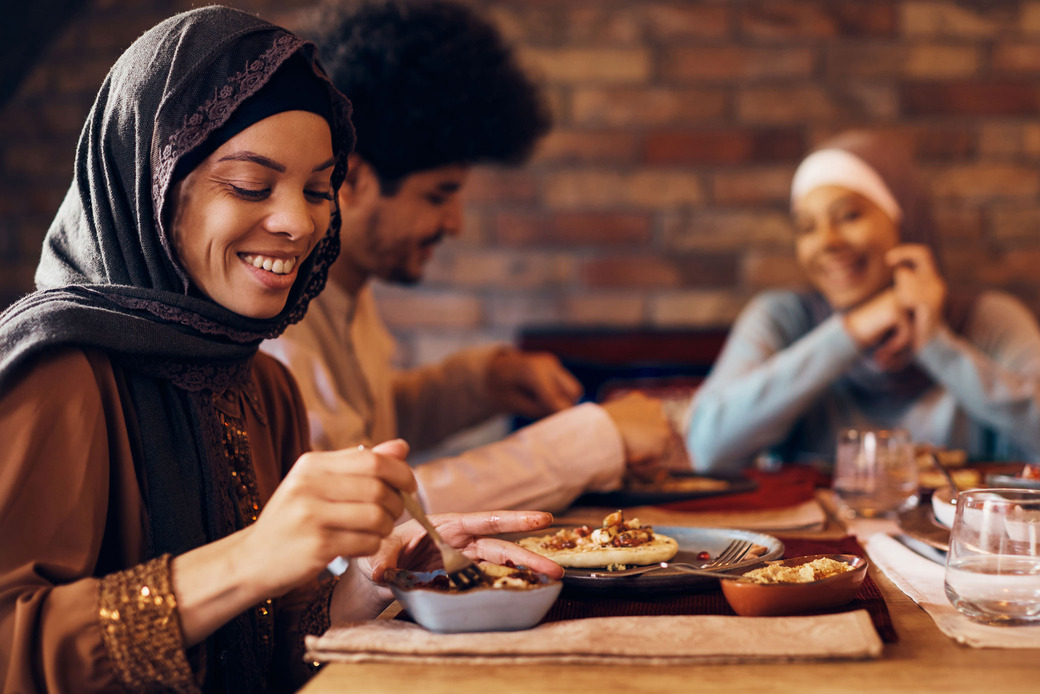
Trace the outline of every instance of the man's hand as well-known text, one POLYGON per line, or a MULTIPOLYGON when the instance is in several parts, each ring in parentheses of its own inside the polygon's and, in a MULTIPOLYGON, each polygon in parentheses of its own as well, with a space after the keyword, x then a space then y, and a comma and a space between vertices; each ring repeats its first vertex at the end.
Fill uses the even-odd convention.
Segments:
POLYGON ((507 347, 495 354, 489 362, 487 377, 488 390, 500 411, 535 419, 549 415, 572 406, 582 395, 582 387, 576 378, 565 369, 554 355, 547 353, 527 353, 507 347))
POLYGON ((639 473, 657 466, 666 459, 681 443, 666 415, 661 401, 637 392, 632 392, 605 403, 601 406, 611 417, 621 436, 625 449, 627 467, 639 473))

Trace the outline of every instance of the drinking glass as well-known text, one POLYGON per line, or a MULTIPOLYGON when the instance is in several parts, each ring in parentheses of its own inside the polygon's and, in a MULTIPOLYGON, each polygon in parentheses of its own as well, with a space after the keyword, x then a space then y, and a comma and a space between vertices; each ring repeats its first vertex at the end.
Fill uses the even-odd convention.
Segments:
POLYGON ((1040 490, 990 488, 962 491, 958 496, 956 513, 951 531, 945 576, 945 592, 951 603, 960 611, 975 621, 990 624, 1010 625, 1040 622, 1040 490))
POLYGON ((918 473, 913 444, 907 431, 899 429, 876 429, 872 430, 846 429, 839 434, 832 488, 841 503, 845 515, 868 517, 889 516, 902 509, 912 506, 917 501, 918 473))

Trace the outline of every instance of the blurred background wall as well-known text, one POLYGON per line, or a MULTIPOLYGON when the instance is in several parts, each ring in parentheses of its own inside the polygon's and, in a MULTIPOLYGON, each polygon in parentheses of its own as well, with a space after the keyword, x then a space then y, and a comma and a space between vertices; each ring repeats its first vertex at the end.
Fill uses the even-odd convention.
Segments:
MULTIPOLYGON (((385 315, 402 343, 402 363, 427 361, 465 344, 511 338, 524 326, 686 327, 728 325, 751 294, 765 287, 799 283, 787 213, 788 184, 800 156, 817 141, 852 125, 913 136, 937 198, 936 211, 945 235, 943 259, 951 285, 1002 287, 1040 310, 1040 2, 883 0, 472 0, 497 22, 547 88, 556 116, 556 129, 524 169, 479 172, 468 191, 466 232, 439 250, 420 289, 378 288, 385 315)), ((159 0, 4 0, 5 76, 17 74, 0 100, 0 302, 4 305, 30 289, 43 235, 69 184, 78 129, 110 64, 137 35, 167 15, 200 3, 159 0)), ((230 4, 294 29, 306 25, 313 3, 299 0, 229 0, 230 4)))

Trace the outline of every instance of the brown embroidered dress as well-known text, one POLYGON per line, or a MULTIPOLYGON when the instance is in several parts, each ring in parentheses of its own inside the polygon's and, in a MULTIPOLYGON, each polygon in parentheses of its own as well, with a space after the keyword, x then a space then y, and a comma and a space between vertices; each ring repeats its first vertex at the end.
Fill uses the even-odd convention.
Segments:
POLYGON ((167 199, 180 171, 189 170, 233 121, 260 104, 266 114, 297 109, 305 97, 329 123, 335 155, 332 186, 339 187, 354 140, 347 100, 331 86, 317 62, 315 46, 250 14, 216 5, 176 15, 145 33, 120 57, 105 80, 81 133, 72 185, 47 233, 36 277, 37 289, 0 314, 0 555, 0 692, 166 691, 257 692, 296 689, 307 674, 300 650, 304 621, 319 623, 328 608, 328 581, 258 605, 229 620, 197 647, 185 649, 169 573, 170 559, 250 525, 307 443, 305 412, 297 388, 285 368, 257 352, 259 344, 299 320, 322 287, 338 251, 339 214, 333 202, 330 228, 300 265, 283 312, 267 320, 239 315, 202 295, 178 260, 169 236, 167 199))
MULTIPOLYGON (((0 399, 0 437, 7 451, 0 473, 0 517, 4 532, 0 565, 0 651, 12 654, 3 683, 3 691, 52 691, 119 691, 122 686, 150 689, 160 685, 187 692, 198 685, 181 641, 175 603, 170 590, 167 556, 146 560, 146 512, 124 416, 125 396, 109 358, 95 350, 66 349, 43 359, 0 399)), ((292 462, 306 449, 307 427, 297 389, 283 366, 262 355, 255 359, 246 388, 233 387, 215 398, 231 446, 238 449, 242 466, 237 478, 243 480, 236 494, 245 524, 268 499, 292 462)), ((296 685, 306 675, 297 630, 302 608, 321 595, 303 590, 255 609, 268 612, 269 646, 276 664, 296 670, 296 685)))

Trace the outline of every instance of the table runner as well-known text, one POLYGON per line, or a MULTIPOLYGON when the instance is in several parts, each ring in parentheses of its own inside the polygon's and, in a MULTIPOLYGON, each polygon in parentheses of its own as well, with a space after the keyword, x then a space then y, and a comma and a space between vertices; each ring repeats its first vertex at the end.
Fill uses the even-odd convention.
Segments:
POLYGON ((306 659, 321 662, 388 662, 480 664, 586 664, 639 667, 704 663, 752 663, 786 661, 868 659, 880 657, 884 648, 866 613, 861 610, 847 613, 790 617, 648 616, 592 618, 541 624, 531 629, 518 631, 441 634, 430 632, 414 623, 396 620, 377 620, 333 626, 321 637, 306 637, 306 659))
MULTIPOLYGON (((697 586, 694 592, 676 594, 631 596, 615 594, 596 594, 574 590, 567 586, 542 623, 584 618, 639 615, 734 615, 719 586, 703 587, 697 586)), ((886 643, 899 641, 887 606, 876 584, 868 574, 854 600, 847 605, 824 611, 828 613, 866 610, 877 632, 886 643)), ((785 545, 785 558, 815 554, 840 553, 866 556, 866 552, 853 536, 847 536, 836 540, 810 540, 798 538, 781 538, 785 545)))

